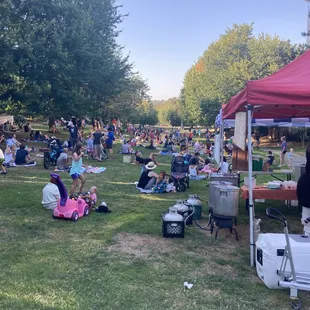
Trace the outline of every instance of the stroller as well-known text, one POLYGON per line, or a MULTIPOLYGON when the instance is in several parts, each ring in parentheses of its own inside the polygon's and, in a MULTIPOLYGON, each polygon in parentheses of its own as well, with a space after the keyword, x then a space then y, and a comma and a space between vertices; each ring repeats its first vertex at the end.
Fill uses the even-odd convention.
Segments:
POLYGON ((171 177, 175 187, 176 187, 177 192, 182 192, 186 190, 186 187, 189 188, 189 181, 188 170, 189 168, 187 160, 182 156, 175 156, 177 157, 173 157, 171 164, 171 177))

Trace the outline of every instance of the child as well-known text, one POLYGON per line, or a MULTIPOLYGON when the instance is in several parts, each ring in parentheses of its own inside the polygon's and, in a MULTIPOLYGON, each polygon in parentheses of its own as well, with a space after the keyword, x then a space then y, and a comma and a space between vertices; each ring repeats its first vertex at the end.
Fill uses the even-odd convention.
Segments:
POLYGON ((216 172, 217 170, 218 169, 211 168, 211 162, 209 158, 206 158, 205 160, 205 164, 203 168, 200 171, 201 174, 203 172, 206 173, 207 175, 213 172, 216 172))
MULTIPOLYGON (((167 183, 166 173, 165 171, 161 171, 158 176, 158 178, 155 185, 152 190, 155 193, 162 193, 166 192, 166 188, 168 183, 167 183)), ((169 176, 168 178, 168 182, 169 182, 169 176)))
POLYGON ((290 152, 289 150, 288 155, 289 167, 291 167, 292 166, 293 152, 294 151, 293 148, 290 148, 290 152))
POLYGON ((97 188, 96 186, 92 186, 90 189, 90 196, 91 202, 93 206, 97 203, 97 188))
POLYGON ((223 174, 227 174, 228 172, 229 165, 228 165, 226 157, 224 155, 223 160, 223 162, 221 164, 221 173, 223 174))
POLYGON ((267 156, 267 158, 264 163, 263 170, 264 171, 270 171, 270 166, 273 164, 274 158, 272 151, 268 151, 267 156))
POLYGON ((88 135, 87 144, 87 149, 88 159, 92 159, 94 158, 93 156, 94 148, 93 139, 93 135, 91 134, 88 135))
POLYGON ((16 166, 15 162, 15 147, 16 146, 12 145, 6 148, 4 156, 4 165, 7 166, 16 166))
POLYGON ((83 175, 83 167, 85 167, 82 162, 82 159, 84 155, 83 149, 84 147, 82 143, 78 142, 75 147, 72 157, 72 166, 70 170, 70 175, 73 181, 69 194, 70 197, 74 194, 75 190, 78 186, 78 178, 81 181, 80 186, 79 192, 81 193, 86 182, 86 181, 83 175))

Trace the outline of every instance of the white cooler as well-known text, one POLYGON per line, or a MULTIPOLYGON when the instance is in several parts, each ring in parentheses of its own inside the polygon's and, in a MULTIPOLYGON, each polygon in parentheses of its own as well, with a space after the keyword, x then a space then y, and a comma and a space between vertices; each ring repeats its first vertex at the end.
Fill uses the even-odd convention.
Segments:
MULTIPOLYGON (((264 282, 267 287, 272 289, 281 288, 277 282, 283 279, 277 274, 277 270, 280 270, 286 244, 284 233, 280 234, 267 233, 265 234, 260 234, 256 243, 256 268, 259 278, 264 282)), ((306 274, 310 276, 310 236, 306 236, 290 234, 290 240, 295 268, 297 274, 306 274)), ((288 260, 285 271, 291 271, 289 262, 288 260)))

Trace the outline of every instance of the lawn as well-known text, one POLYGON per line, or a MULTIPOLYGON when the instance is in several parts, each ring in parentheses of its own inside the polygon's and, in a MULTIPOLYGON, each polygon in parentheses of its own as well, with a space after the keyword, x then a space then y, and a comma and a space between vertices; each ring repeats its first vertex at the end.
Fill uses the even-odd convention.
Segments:
MULTIPOLYGON (((108 169, 101 175, 86 175, 87 187, 95 185, 99 188, 99 200, 105 200, 113 213, 107 214, 91 213, 89 217, 83 218, 76 222, 53 219, 50 212, 41 207, 41 192, 49 177, 49 171, 43 169, 43 164, 40 158, 36 167, 22 168, 10 168, 7 175, 0 178, 1 224, 0 230, 2 243, 0 255, 1 268, 0 287, 0 309, 111 309, 115 310, 146 309, 156 310, 169 309, 269 309, 278 310, 289 309, 289 292, 285 290, 268 290, 257 276, 254 268, 249 267, 249 242, 248 219, 241 200, 237 229, 240 237, 239 243, 227 232, 221 231, 217 241, 207 232, 192 228, 186 229, 185 239, 163 239, 161 233, 161 215, 179 198, 187 198, 190 193, 198 194, 204 200, 208 200, 208 189, 205 182, 191 182, 190 189, 184 193, 148 195, 139 194, 132 183, 138 179, 140 167, 135 165, 123 164, 121 155, 116 155, 114 160, 101 163, 108 169), (195 284, 191 290, 185 290, 182 284, 186 281, 195 284)), ((280 225, 266 218, 264 214, 266 205, 257 204, 255 213, 263 219, 262 232, 278 232, 282 229, 280 225)), ((289 210, 279 202, 273 205, 280 208, 288 217, 291 231, 301 233, 300 218, 296 209, 289 210)), ((170 156, 159 156, 159 169, 170 170, 170 156)), ((300 293, 305 309, 310 309, 309 294, 300 293)), ((67 188, 71 182, 68 174, 61 173, 67 188)), ((204 203, 204 221, 207 220, 208 204, 204 203)), ((85 161, 93 165, 98 163, 85 161)))

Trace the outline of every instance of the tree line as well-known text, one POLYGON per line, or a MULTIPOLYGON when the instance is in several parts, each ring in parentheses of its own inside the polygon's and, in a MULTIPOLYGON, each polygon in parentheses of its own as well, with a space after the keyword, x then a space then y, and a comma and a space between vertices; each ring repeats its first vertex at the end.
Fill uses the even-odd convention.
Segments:
POLYGON ((158 104, 156 108, 159 112, 159 119, 163 122, 173 124, 180 123, 181 117, 186 125, 209 125, 214 124, 215 118, 223 104, 245 87, 247 81, 260 79, 277 71, 300 55, 306 51, 307 45, 294 45, 290 41, 281 39, 277 36, 272 36, 261 33, 254 37, 252 24, 235 25, 229 29, 216 41, 211 44, 185 74, 183 85, 179 98, 174 98, 158 104))
POLYGON ((121 23, 126 16, 121 14, 114 0, 89 0, 85 1, 67 0, 1 0, 0 5, 0 113, 31 116, 43 115, 57 117, 74 115, 78 116, 101 117, 105 119, 121 117, 124 122, 133 118, 140 122, 139 116, 143 119, 149 116, 144 110, 154 111, 148 95, 149 88, 147 84, 133 69, 133 65, 123 51, 117 40, 121 23))

